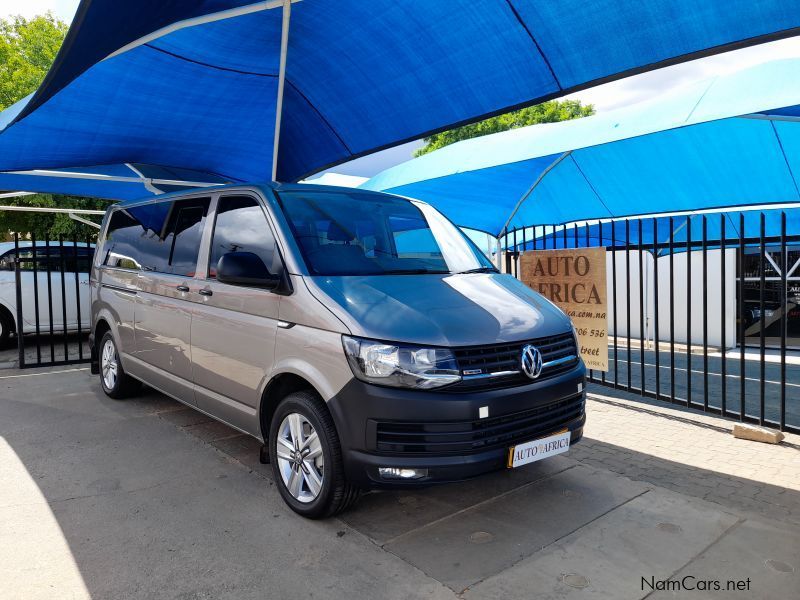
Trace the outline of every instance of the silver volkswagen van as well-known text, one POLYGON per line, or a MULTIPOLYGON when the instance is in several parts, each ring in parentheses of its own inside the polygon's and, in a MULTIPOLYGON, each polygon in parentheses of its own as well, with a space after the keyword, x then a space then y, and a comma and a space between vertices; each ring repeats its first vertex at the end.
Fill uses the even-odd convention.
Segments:
POLYGON ((319 186, 267 184, 215 188, 114 205, 105 217, 91 273, 93 366, 108 397, 121 398, 136 393, 142 382, 263 442, 262 460, 270 462, 282 497, 295 512, 313 518, 329 516, 349 506, 362 490, 383 487, 420 486, 461 480, 494 470, 513 468, 565 451, 583 435, 585 371, 570 321, 558 308, 509 275, 503 275, 459 229, 428 204, 382 193, 319 186))

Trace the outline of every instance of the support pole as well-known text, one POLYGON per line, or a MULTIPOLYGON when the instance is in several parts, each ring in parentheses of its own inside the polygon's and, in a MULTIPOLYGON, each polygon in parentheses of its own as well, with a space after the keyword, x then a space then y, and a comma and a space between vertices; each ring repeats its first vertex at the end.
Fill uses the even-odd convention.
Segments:
POLYGON ((126 166, 140 178, 145 189, 155 195, 159 195, 163 193, 161 190, 153 185, 152 180, 144 176, 142 172, 131 164, 129 163, 125 163, 126 166))
POLYGON ((554 168, 570 155, 572 151, 570 150, 562 154, 541 173, 534 182, 522 196, 518 201, 501 230, 501 234, 507 230, 511 222, 523 204, 552 169, 554 168))
POLYGON ((84 218, 78 215, 73 212, 69 212, 68 217, 73 220, 94 228, 99 230, 102 226, 90 220, 84 218))
POLYGON ((62 213, 80 215, 105 215, 105 210, 83 209, 59 208, 43 207, 17 206, 10 206, 0 205, 0 211, 28 212, 49 213, 62 213))
POLYGON ((277 181, 278 152, 280 139, 283 103, 286 66, 291 10, 291 0, 285 0, 283 1, 281 45, 276 110, 276 117, 274 137, 272 172, 271 181, 277 181))
POLYGON ((17 191, 16 192, 12 192, 0 193, 0 199, 9 198, 22 197, 31 195, 35 195, 35 192, 17 191))

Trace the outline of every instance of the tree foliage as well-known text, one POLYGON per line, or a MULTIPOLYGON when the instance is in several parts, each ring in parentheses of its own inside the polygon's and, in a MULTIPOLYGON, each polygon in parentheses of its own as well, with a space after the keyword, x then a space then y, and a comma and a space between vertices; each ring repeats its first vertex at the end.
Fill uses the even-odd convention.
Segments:
MULTIPOLYGON (((63 236, 66 241, 75 237, 82 240, 95 237, 98 230, 73 220, 65 213, 44 213, 9 211, 0 211, 0 232, 19 232, 22 236, 33 235, 39 240, 58 240, 59 236, 63 236)), ((7 206, 18 206, 104 210, 109 205, 109 201, 69 196, 55 196, 48 194, 37 194, 30 196, 0 199, 0 204, 7 206)), ((100 217, 91 215, 82 217, 99 223, 100 217)), ((10 240, 10 234, 5 236, 10 240)))
POLYGON ((66 23, 49 13, 28 19, 18 16, 0 20, 0 111, 4 109, 33 92, 38 88, 56 56, 68 29, 66 23))
POLYGON ((584 105, 578 100, 553 100, 497 116, 475 123, 455 128, 424 138, 425 146, 415 151, 414 156, 420 156, 456 142, 495 133, 536 124, 563 121, 592 115, 595 111, 593 105, 584 105))

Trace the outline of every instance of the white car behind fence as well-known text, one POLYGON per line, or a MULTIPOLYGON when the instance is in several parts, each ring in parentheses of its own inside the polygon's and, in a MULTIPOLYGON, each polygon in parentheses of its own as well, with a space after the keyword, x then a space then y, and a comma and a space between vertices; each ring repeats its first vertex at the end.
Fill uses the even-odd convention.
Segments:
POLYGON ((89 269, 95 246, 84 243, 62 242, 37 242, 35 247, 29 242, 19 241, 19 263, 22 306, 22 327, 17 321, 17 299, 15 249, 13 241, 0 243, 0 346, 7 346, 11 333, 32 333, 37 331, 37 312, 39 332, 43 334, 71 332, 79 329, 88 332, 90 320, 89 269))

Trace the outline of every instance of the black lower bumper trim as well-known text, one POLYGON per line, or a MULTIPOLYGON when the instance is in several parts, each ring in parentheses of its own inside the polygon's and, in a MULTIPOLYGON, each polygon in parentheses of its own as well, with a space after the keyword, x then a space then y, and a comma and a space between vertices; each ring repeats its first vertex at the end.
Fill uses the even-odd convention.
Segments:
MULTIPOLYGON (((346 452, 346 461, 351 467, 348 474, 352 482, 363 488, 396 488, 425 487, 436 484, 455 482, 473 478, 494 471, 507 469, 509 447, 502 447, 482 452, 457 456, 416 456, 378 455, 355 451, 346 452), (419 479, 408 480, 382 479, 377 470, 381 467, 404 469, 427 469, 427 476, 419 479)), ((585 421, 585 414, 577 419, 560 427, 571 431, 570 447, 582 438, 585 421)))
POLYGON ((572 432, 571 444, 581 439, 585 419, 585 369, 580 362, 575 368, 549 379, 517 387, 457 394, 381 387, 352 380, 328 402, 341 441, 346 473, 351 483, 365 488, 411 486, 463 480, 494 470, 506 468, 508 447, 543 437, 566 428, 572 432), (428 469, 427 477, 411 481, 385 480, 378 476, 378 467, 428 469), (401 444, 385 444, 394 434, 378 436, 378 424, 384 425, 384 432, 400 431, 401 444), (422 444, 407 444, 408 439, 420 439, 422 444))

